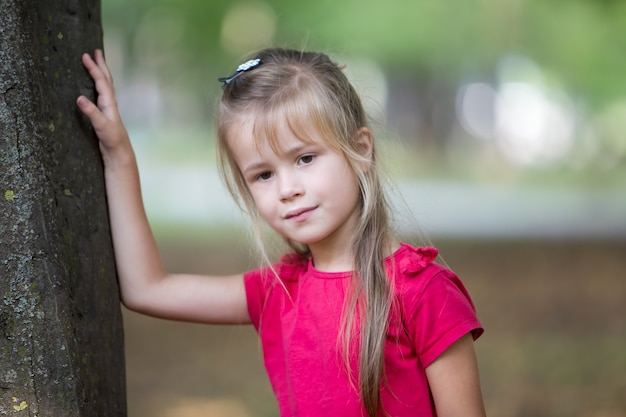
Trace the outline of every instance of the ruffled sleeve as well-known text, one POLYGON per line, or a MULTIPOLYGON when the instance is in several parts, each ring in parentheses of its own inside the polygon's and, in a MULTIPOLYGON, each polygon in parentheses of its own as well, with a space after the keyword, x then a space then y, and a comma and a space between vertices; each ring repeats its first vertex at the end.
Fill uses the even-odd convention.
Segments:
POLYGON ((416 247, 406 246, 406 256, 401 259, 398 263, 401 272, 406 275, 413 276, 424 269, 424 268, 435 260, 438 254, 438 250, 433 247, 416 247))
POLYGON ((397 261, 397 269, 400 274, 400 292, 403 320, 413 344, 413 348, 419 357, 423 367, 426 367, 462 336, 470 332, 475 340, 483 333, 483 328, 477 317, 473 302, 463 282, 450 270, 433 262, 438 254, 437 249, 428 247, 409 248, 403 257, 397 261))
POLYGON ((254 326, 258 330, 266 301, 270 293, 277 287, 281 290, 293 291, 299 277, 307 267, 309 261, 307 257, 295 253, 291 253, 282 256, 280 261, 270 266, 246 272, 244 278, 248 311, 251 321, 254 326))

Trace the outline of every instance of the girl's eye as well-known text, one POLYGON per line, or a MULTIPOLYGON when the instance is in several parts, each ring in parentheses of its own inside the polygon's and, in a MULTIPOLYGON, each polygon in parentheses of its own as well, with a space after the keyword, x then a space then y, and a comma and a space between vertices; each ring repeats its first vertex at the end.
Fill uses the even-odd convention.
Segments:
POLYGON ((268 180, 272 177, 272 173, 270 171, 266 171, 257 175, 256 178, 257 180, 264 181, 268 180))
POLYGON ((309 164, 314 161, 315 156, 313 155, 304 155, 300 157, 299 162, 301 164, 305 164, 303 165, 309 164))

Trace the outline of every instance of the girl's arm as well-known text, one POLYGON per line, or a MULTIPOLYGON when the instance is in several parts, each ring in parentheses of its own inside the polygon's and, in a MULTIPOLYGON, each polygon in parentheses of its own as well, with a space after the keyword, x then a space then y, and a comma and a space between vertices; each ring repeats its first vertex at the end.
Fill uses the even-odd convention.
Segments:
POLYGON ((82 112, 89 118, 98 137, 103 160, 109 215, 122 301, 129 309, 151 315, 170 319, 216 323, 240 323, 249 322, 243 276, 213 277, 194 275, 173 275, 166 272, 146 216, 141 195, 139 175, 134 153, 127 133, 119 114, 115 97, 112 78, 101 50, 96 50, 93 58, 85 53, 81 60, 95 82, 98 95, 97 105, 83 96, 78 97, 77 103, 82 112))
POLYGON ((442 354, 426 368, 426 373, 434 400, 438 417, 485 417, 485 413, 480 385, 477 363, 472 335, 468 333, 453 344, 442 354))

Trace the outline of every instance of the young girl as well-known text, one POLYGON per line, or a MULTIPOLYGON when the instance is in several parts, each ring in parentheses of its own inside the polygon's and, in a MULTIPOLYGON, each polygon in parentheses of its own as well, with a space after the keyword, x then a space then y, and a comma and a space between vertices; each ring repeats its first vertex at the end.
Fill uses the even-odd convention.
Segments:
POLYGON ((218 112, 218 142, 220 167, 227 186, 239 204, 251 217, 262 254, 267 262, 261 231, 263 221, 284 238, 290 249, 278 262, 253 271, 226 277, 171 274, 165 271, 143 208, 136 160, 116 104, 112 79, 100 49, 93 59, 85 53, 82 61, 94 80, 98 94, 97 106, 82 95, 76 101, 97 132, 104 164, 109 209, 122 301, 129 309, 161 318, 210 323, 252 323, 260 334, 265 364, 282 416, 485 416, 473 342, 483 331, 467 291, 454 273, 434 262, 438 251, 430 247, 414 247, 397 241, 390 230, 387 205, 379 178, 375 145, 360 99, 340 68, 324 54, 267 48, 239 67, 232 76, 220 79, 224 86, 218 112))

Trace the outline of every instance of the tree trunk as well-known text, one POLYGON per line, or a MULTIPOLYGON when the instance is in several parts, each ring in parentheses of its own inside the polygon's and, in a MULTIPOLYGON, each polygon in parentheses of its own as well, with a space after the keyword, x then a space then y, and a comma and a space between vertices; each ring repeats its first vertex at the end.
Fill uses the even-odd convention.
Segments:
POLYGON ((99 0, 0 0, 0 291, 3 299, 0 306, 0 416, 113 417, 126 415, 122 321, 106 205, 102 165, 96 138, 87 120, 81 116, 74 102, 80 93, 94 98, 94 85, 81 63, 80 55, 103 45, 99 0))

